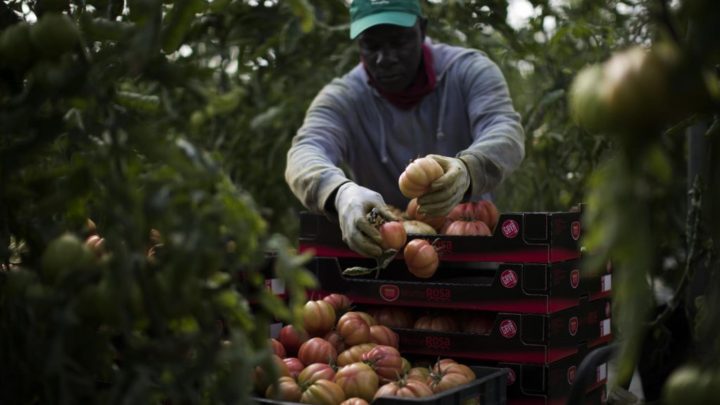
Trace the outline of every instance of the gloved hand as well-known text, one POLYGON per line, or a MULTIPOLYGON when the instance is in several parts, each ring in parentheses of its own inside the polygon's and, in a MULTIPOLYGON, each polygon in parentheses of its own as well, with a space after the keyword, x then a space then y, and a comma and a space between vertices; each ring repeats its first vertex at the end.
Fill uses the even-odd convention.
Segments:
POLYGON ((432 154, 427 156, 437 161, 444 170, 444 174, 432 183, 429 191, 418 199, 419 213, 430 216, 443 216, 448 214, 455 206, 461 202, 465 194, 470 187, 471 182, 467 167, 461 159, 432 154))
POLYGON ((383 252, 381 245, 381 236, 377 228, 368 221, 367 214, 373 209, 387 220, 398 220, 385 203, 380 194, 351 182, 341 185, 335 196, 335 206, 337 210, 343 240, 351 249, 360 254, 369 257, 379 257, 383 252))

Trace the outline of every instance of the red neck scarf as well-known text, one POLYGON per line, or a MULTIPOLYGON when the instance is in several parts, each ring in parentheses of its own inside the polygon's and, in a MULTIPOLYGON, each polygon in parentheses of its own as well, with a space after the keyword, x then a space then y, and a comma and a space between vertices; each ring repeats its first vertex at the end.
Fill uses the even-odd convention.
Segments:
POLYGON ((431 50, 426 44, 422 44, 422 49, 423 53, 422 58, 422 66, 418 71, 414 81, 409 87, 399 92, 389 92, 380 88, 368 71, 363 60, 364 68, 369 79, 368 83, 378 91, 380 95, 398 108, 406 110, 410 109, 420 102, 424 96, 431 92, 435 88, 436 82, 436 78, 433 63, 431 50))

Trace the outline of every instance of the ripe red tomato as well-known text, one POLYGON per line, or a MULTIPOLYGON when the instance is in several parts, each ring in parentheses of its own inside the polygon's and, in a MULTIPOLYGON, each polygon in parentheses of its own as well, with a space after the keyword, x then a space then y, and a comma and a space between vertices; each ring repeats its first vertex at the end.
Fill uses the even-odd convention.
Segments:
POLYGON ((362 356, 366 353, 378 345, 374 343, 365 343, 350 347, 338 355, 337 360, 337 366, 343 366, 357 362, 362 361, 362 356))
POLYGON ((370 328, 370 342, 375 343, 379 345, 391 346, 397 349, 399 347, 398 343, 399 339, 398 334, 391 330, 389 327, 381 325, 375 325, 370 328))
POLYGON ((271 347, 274 353, 275 354, 281 358, 285 358, 286 356, 286 351, 284 347, 280 341, 274 338, 270 338, 271 347))
POLYGON ((435 273, 439 264, 439 259, 436 249, 427 240, 418 238, 410 241, 406 244, 403 253, 407 268, 414 276, 421 278, 429 278, 435 273))
POLYGON ((337 353, 334 347, 327 341, 319 337, 315 337, 302 344, 298 352, 298 357, 303 364, 322 363, 327 363, 329 364, 335 362, 337 357, 337 353))
POLYGON ((449 235, 472 236, 492 236, 492 233, 485 222, 478 220, 457 220, 450 223, 444 231, 445 234, 449 235))
POLYGON ((378 324, 393 328, 412 328, 415 320, 415 317, 412 310, 403 307, 389 306, 385 306, 383 307, 379 307, 372 311, 372 315, 376 320, 378 324))
POLYGON ((297 381, 302 386, 307 386, 319 380, 324 379, 333 381, 335 377, 335 370, 328 363, 314 363, 308 365, 298 374, 297 381))
POLYGON ((297 330, 293 325, 284 325, 281 329, 277 338, 286 350, 286 355, 291 356, 296 356, 299 349, 302 343, 306 342, 309 338, 306 332, 297 330))
POLYGON ((276 384, 270 384, 266 390, 265 395, 266 398, 282 401, 296 402, 300 400, 302 393, 301 387, 298 384, 293 377, 284 376, 279 378, 276 384))
POLYGON ((361 398, 353 397, 347 399, 340 404, 341 405, 369 405, 368 402, 361 398))
POLYGON ((406 214, 409 219, 416 220, 423 222, 433 227, 436 231, 440 231, 447 220, 446 216, 429 217, 426 215, 418 213, 419 206, 417 202, 417 197, 410 200, 406 209, 406 214))
POLYGON ((329 342, 335 349, 337 353, 341 353, 343 351, 348 347, 345 342, 343 337, 336 330, 332 330, 326 334, 323 338, 329 342))
POLYGON ((272 354, 272 370, 268 371, 265 367, 259 366, 255 367, 252 375, 253 385, 256 392, 261 395, 265 394, 267 388, 272 382, 273 373, 277 377, 290 376, 288 368, 279 356, 272 354))
POLYGON ((490 334, 494 327, 495 317, 493 314, 477 314, 472 316, 466 320, 462 324, 462 331, 465 333, 471 333, 475 334, 486 335, 490 334))
POLYGON ((282 359, 286 365, 288 370, 291 377, 296 378, 299 374, 305 367, 305 366, 298 358, 294 357, 287 357, 282 359))
POLYGON ((364 318, 351 312, 348 312, 339 319, 336 326, 336 330, 343 339, 346 345, 351 346, 364 343, 368 343, 370 340, 370 327, 364 318))
POLYGON ((381 382, 393 381, 402 375, 402 366, 403 368, 402 356, 396 348, 390 346, 378 345, 361 356, 361 360, 371 366, 380 378, 381 382))
POLYGON ((352 302, 346 295, 337 293, 333 293, 323 297, 323 301, 329 302, 335 311, 336 316, 340 316, 346 312, 349 311, 352 306, 352 302))
POLYGON ((363 311, 350 311, 343 315, 350 316, 358 316, 360 317, 370 326, 376 325, 377 323, 375 319, 372 315, 367 312, 363 311))
POLYGON ((398 221, 388 221, 379 226, 379 231, 382 239, 381 246, 384 250, 393 249, 398 251, 402 249, 407 239, 407 235, 404 227, 402 223, 398 221))
POLYGON ((414 329, 423 330, 429 330, 441 332, 455 332, 459 331, 457 323, 452 317, 444 315, 439 316, 429 315, 424 315, 417 319, 414 325, 414 329))
POLYGON ((308 334, 313 337, 323 336, 333 329, 336 322, 336 316, 334 308, 329 302, 322 300, 310 300, 305 303, 302 311, 303 325, 308 334))
POLYGON ((371 401, 379 385, 379 378, 375 371, 367 364, 361 362, 357 362, 342 367, 337 371, 334 381, 341 387, 347 396, 362 398, 367 401, 371 401))
POLYGON ((345 393, 339 385, 332 381, 323 379, 314 382, 305 389, 301 396, 300 402, 308 404, 319 405, 337 405, 346 399, 345 393))
POLYGON ((422 398, 423 397, 427 397, 433 395, 433 391, 427 386, 425 382, 413 379, 409 379, 407 380, 399 380, 390 382, 380 387, 375 394, 375 398, 384 397, 422 398))
POLYGON ((475 373, 467 366, 450 360, 442 363, 437 363, 431 371, 427 381, 428 385, 435 394, 470 382, 476 378, 475 373))
POLYGON ((443 175, 444 171, 438 162, 431 158, 425 157, 416 159, 408 165, 400 176, 398 182, 399 187, 402 194, 409 198, 413 198, 418 197, 426 193, 429 188, 431 183, 443 175))

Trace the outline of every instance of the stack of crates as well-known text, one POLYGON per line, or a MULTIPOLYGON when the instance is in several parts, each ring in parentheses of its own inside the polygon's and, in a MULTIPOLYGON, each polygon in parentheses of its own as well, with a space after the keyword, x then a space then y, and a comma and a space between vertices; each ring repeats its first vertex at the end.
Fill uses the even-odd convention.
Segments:
MULTIPOLYGON (((407 358, 432 360, 441 357, 450 357, 471 365, 507 368, 507 399, 509 404, 563 404, 570 392, 578 366, 587 353, 611 342, 611 268, 589 277, 581 273, 581 251, 579 241, 582 234, 582 210, 564 212, 502 213, 492 236, 409 235, 408 239, 423 238, 432 242, 439 254, 440 264, 434 277, 419 279, 410 274, 401 253, 379 273, 349 277, 342 274, 343 270, 355 266, 376 267, 375 260, 359 256, 343 243, 339 227, 321 215, 302 213, 300 229, 300 250, 314 252, 314 259, 307 266, 317 276, 319 287, 310 296, 315 299, 334 293, 346 294, 359 310, 375 313, 392 308, 417 319, 422 317, 441 318, 437 323, 451 326, 440 330, 419 329, 410 324, 393 328, 399 335, 400 352, 407 358)), ((596 369, 596 378, 586 389, 586 402, 592 404, 604 403, 606 398, 607 364, 596 369)))

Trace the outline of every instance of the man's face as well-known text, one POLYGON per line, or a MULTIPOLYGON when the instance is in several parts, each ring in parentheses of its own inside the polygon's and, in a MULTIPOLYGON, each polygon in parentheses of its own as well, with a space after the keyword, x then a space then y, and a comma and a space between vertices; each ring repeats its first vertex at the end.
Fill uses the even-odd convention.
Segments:
POLYGON ((378 85, 384 90, 391 92, 398 92, 403 90, 413 83, 422 57, 422 44, 424 40, 424 21, 419 19, 415 26, 409 28, 393 25, 385 24, 372 27, 360 34, 358 43, 361 55, 368 71, 378 85))

